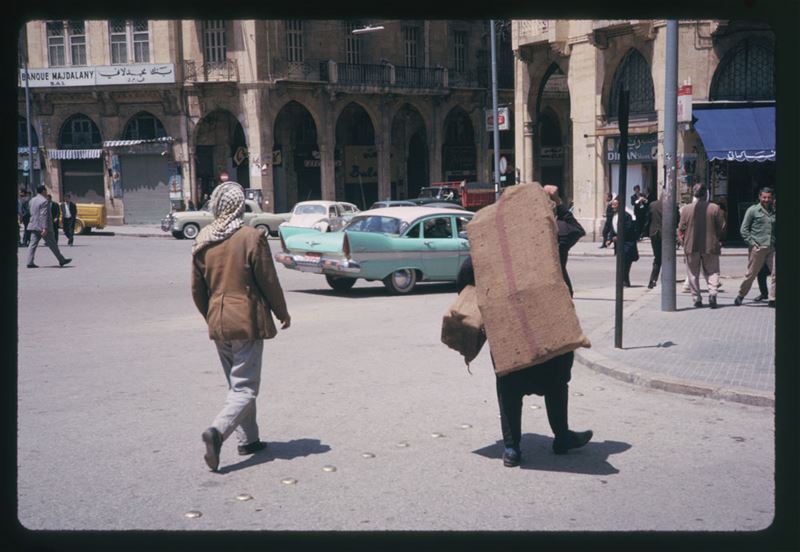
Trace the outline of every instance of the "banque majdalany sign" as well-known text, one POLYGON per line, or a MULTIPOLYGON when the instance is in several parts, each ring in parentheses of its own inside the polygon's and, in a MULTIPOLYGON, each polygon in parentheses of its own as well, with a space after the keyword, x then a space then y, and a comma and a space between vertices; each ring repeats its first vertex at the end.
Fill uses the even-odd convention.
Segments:
POLYGON ((19 86, 24 86, 27 77, 30 87, 63 87, 84 86, 176 83, 174 64, 126 64, 124 65, 102 66, 68 67, 39 69, 29 69, 26 76, 25 70, 20 70, 19 86))

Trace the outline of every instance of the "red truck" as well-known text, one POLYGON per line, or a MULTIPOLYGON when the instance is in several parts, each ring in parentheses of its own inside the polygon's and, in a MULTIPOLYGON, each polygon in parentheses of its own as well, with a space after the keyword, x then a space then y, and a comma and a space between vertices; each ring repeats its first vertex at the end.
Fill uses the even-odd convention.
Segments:
POLYGON ((420 189, 420 198, 434 198, 443 201, 453 201, 459 203, 466 209, 476 211, 482 207, 492 204, 495 200, 495 185, 490 183, 470 182, 462 181, 434 182, 428 187, 420 189))

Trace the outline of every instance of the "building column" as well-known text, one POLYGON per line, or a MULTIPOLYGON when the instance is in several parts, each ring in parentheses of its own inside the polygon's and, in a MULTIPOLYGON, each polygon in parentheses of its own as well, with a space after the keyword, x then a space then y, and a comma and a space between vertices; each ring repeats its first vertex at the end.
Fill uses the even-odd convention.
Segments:
POLYGON ((530 182, 534 180, 534 125, 528 107, 530 103, 530 69, 527 60, 517 51, 515 57, 515 79, 519 85, 515 87, 514 93, 515 121, 514 129, 515 135, 515 158, 521 182, 530 182))
POLYGON ((391 197, 391 166, 390 162, 391 148, 391 121, 389 121, 389 106, 382 102, 379 110, 380 118, 378 133, 378 139, 376 145, 378 160, 378 199, 382 200, 386 198, 395 199, 391 197))
POLYGON ((432 108, 432 119, 428 127, 428 144, 430 144, 429 151, 429 182, 437 182, 442 181, 442 153, 443 143, 442 139, 443 133, 441 115, 441 102, 434 100, 432 108))

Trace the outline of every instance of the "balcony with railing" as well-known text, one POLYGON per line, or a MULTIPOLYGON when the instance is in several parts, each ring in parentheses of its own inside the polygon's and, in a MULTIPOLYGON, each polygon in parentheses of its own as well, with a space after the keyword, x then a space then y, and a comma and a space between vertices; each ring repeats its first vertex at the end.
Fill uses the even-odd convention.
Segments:
POLYGON ((322 81, 328 81, 328 74, 327 61, 317 60, 305 60, 301 62, 292 62, 279 58, 274 58, 272 65, 272 72, 273 76, 276 80, 309 81, 315 82, 322 81))
POLYGON ((392 81, 391 66, 387 64, 360 64, 336 63, 336 82, 342 85, 390 86, 392 81))
POLYGON ((235 59, 228 59, 218 62, 208 62, 200 64, 193 60, 188 60, 184 61, 184 80, 194 82, 236 82, 239 80, 238 67, 235 59))
POLYGON ((400 66, 394 66, 394 86, 410 88, 429 89, 436 89, 445 87, 445 70, 442 68, 423 68, 400 66))

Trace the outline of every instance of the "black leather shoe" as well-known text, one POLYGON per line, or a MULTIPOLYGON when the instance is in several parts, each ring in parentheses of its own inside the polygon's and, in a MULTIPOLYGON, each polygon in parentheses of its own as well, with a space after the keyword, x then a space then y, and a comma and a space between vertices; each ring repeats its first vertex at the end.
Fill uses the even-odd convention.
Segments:
POLYGON ((755 303, 756 302, 760 302, 766 299, 767 299, 767 295, 761 294, 760 294, 754 298, 755 303))
POLYGON ((264 442, 259 440, 253 442, 246 445, 239 445, 237 448, 238 454, 243 456, 253 454, 267 447, 267 444, 264 442))
POLYGON ((626 280, 623 281, 623 286, 626 287, 631 287, 631 285, 630 281, 626 280))
POLYGON ((711 309, 716 309, 717 307, 717 301, 716 296, 709 296, 709 305, 711 309))
POLYGON ((219 457, 222 444, 222 436, 216 428, 210 427, 202 433, 202 439, 206 446, 206 453, 204 456, 205 461, 212 471, 217 471, 219 463, 219 457))
POLYGON ((38 268, 38 265, 36 265, 32 263, 27 265, 27 268, 38 268))
POLYGON ((703 300, 699 299, 694 302, 694 306, 695 308, 699 308, 703 306, 702 301, 703 300))
POLYGON ((774 300, 770 300, 772 301, 768 301, 768 307, 773 308, 775 308, 776 301, 774 300))
POLYGON ((652 289, 656 286, 656 282, 654 281, 650 281, 648 285, 648 289, 652 289))
POLYGON ((503 463, 505 467, 515 467, 520 465, 521 459, 521 450, 509 447, 505 449, 503 455, 503 463))
POLYGON ((553 442, 552 448, 554 453, 558 455, 566 454, 568 450, 582 447, 588 443, 593 436, 593 432, 590 430, 579 432, 570 431, 563 437, 556 437, 553 442))
POLYGON ((65 258, 64 260, 59 262, 60 266, 62 267, 70 263, 73 260, 70 258, 65 258))
POLYGON ((734 301, 734 304, 737 306, 741 306, 743 301, 743 297, 739 295, 738 294, 734 301))

